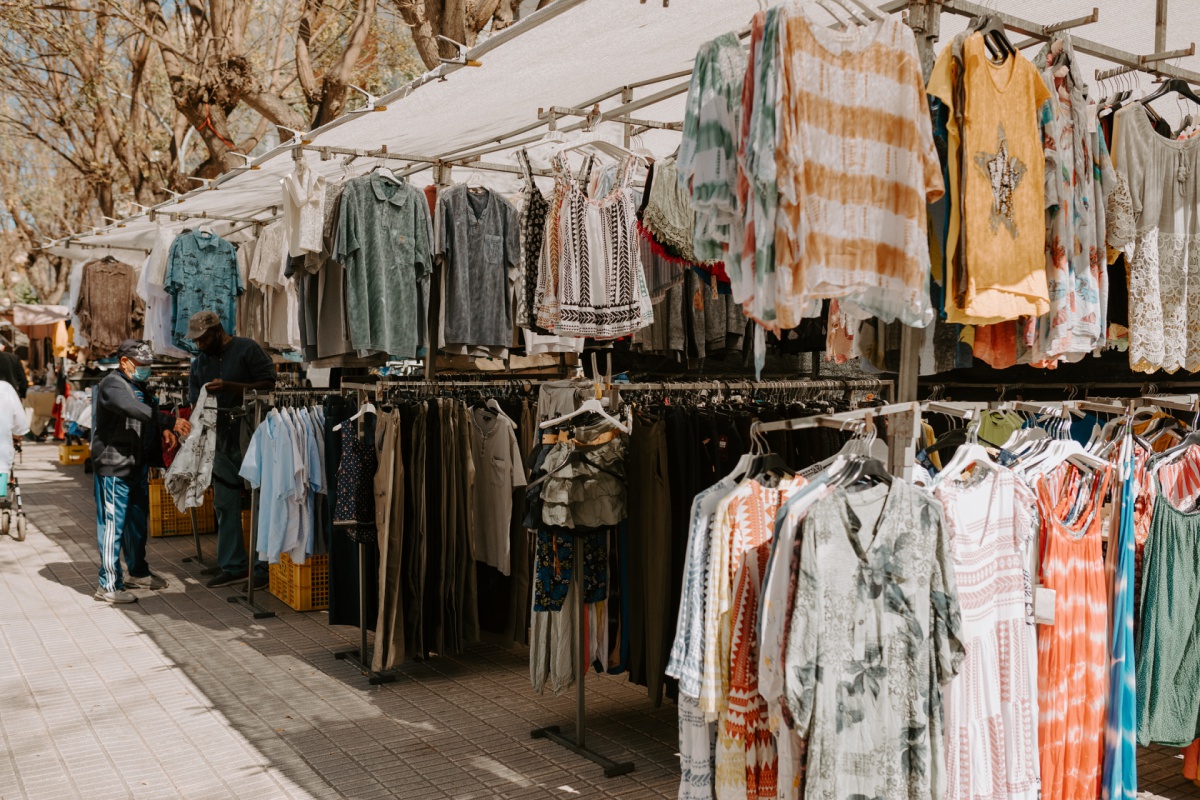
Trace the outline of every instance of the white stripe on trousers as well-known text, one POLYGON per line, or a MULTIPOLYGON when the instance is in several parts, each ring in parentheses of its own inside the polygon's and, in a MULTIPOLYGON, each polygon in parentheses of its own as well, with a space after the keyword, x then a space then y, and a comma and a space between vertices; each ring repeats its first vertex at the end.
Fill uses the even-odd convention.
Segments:
POLYGON ((119 567, 120 555, 116 547, 115 492, 116 478, 106 476, 101 478, 102 496, 105 517, 104 528, 104 546, 101 557, 110 585, 101 587, 107 591, 117 591, 116 583, 119 567))

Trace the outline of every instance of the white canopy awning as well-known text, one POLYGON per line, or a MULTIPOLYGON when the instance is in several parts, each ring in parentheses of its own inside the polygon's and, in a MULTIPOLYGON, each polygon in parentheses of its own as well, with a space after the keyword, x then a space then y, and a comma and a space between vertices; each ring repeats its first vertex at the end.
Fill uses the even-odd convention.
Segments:
MULTIPOLYGON (((725 32, 745 29, 761 0, 684 0, 665 8, 656 0, 558 0, 472 49, 468 57, 482 62, 481 68, 444 65, 379 100, 387 110, 349 114, 307 135, 313 147, 340 147, 409 155, 423 159, 453 160, 476 151, 500 148, 482 155, 483 161, 515 166, 514 144, 541 136, 548 128, 537 112, 552 106, 588 108, 598 99, 602 112, 624 107, 634 118, 664 122, 681 122, 689 71, 699 45, 725 32)), ((210 189, 193 191, 158 212, 269 220, 278 214, 282 178, 294 169, 292 147, 282 146, 256 159, 254 169, 235 170, 215 182, 210 189)), ((1041 0, 1001 0, 987 6, 1045 24, 1088 14, 1094 5, 1100 9, 1100 22, 1077 30, 1078 35, 1132 52, 1147 54, 1154 50, 1154 0, 1063 0, 1049 5, 1041 0)), ((156 224, 143 213, 99 233, 74 238, 74 242, 109 248, 114 255, 133 261, 152 246, 156 224)), ((1200 31, 1200 2, 1172 5, 1167 47, 1185 47, 1200 31)), ((362 156, 347 166, 341 154, 322 161, 319 153, 308 149, 299 155, 330 179, 368 172, 378 162, 362 156)), ((508 194, 520 189, 519 175, 452 167, 456 182, 479 181, 508 194)), ((678 147, 678 132, 650 129, 636 143, 660 157, 678 147)), ((943 12, 941 38, 944 43, 966 26, 966 19, 943 12)), ((1079 56, 1085 79, 1112 65, 1092 56, 1079 56)), ((247 223, 211 221, 214 229, 226 236, 247 223)), ((1200 56, 1170 60, 1169 65, 1197 69, 1200 56)), ((51 251, 78 258, 80 250, 66 244, 51 251)), ((429 169, 412 177, 417 185, 432 181, 429 169)), ((563 118, 558 127, 581 124, 579 118, 563 118)), ((1146 83, 1151 76, 1141 75, 1128 80, 1146 83)), ((872 0, 871 6, 899 5, 872 0)), ((404 168, 401 162, 389 161, 389 166, 404 168)), ((824 13, 814 3, 813 14, 824 13)))
POLYGON ((58 305, 14 304, 12 308, 13 323, 16 327, 23 328, 45 325, 52 325, 58 322, 70 320, 70 311, 67 306, 58 305))

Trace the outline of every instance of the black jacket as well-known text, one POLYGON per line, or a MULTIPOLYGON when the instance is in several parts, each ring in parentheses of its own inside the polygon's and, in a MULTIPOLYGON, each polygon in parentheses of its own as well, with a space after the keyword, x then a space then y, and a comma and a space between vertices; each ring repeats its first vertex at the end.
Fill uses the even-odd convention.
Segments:
POLYGON ((139 399, 135 383, 117 368, 104 378, 95 389, 93 396, 93 408, 92 459, 96 475, 130 478, 146 463, 146 453, 149 445, 157 440, 161 430, 171 428, 175 419, 139 399))

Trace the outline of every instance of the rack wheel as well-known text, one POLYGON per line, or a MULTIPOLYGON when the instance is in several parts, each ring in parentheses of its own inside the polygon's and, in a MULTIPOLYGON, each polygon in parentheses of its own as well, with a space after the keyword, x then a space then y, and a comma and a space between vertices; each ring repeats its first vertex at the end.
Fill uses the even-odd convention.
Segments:
POLYGON ((12 513, 8 510, 0 511, 0 533, 6 535, 10 534, 12 519, 12 513))
POLYGON ((16 532, 15 537, 16 541, 24 541, 26 537, 27 525, 27 519, 22 515, 16 518, 16 532))

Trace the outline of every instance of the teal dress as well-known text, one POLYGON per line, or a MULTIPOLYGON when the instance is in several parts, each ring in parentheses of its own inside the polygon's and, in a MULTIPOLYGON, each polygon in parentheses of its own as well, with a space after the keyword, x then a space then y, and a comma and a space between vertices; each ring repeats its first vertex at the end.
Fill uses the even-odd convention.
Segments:
POLYGON ((1145 550, 1142 595, 1143 615, 1137 669, 1138 743, 1144 746, 1153 743, 1185 748, 1200 735, 1200 513, 1185 513, 1172 506, 1157 486, 1150 532, 1145 550))

